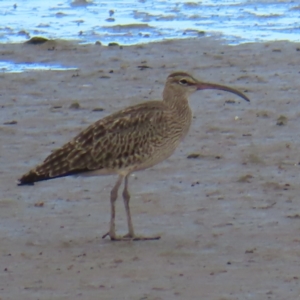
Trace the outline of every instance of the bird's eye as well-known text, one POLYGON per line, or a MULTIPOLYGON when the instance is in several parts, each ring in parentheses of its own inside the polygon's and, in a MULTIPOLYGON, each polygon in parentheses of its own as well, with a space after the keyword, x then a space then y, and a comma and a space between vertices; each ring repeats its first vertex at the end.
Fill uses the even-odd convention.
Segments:
POLYGON ((184 79, 180 80, 179 83, 183 85, 187 85, 188 83, 188 81, 184 79))

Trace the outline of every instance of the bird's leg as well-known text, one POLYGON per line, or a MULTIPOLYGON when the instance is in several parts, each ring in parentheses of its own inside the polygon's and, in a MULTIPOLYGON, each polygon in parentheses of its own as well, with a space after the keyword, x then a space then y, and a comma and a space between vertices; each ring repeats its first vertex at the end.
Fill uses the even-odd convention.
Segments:
POLYGON ((118 240, 118 239, 115 232, 115 202, 117 199, 118 194, 118 190, 122 182, 124 176, 120 175, 115 185, 111 191, 110 199, 111 207, 111 212, 110 225, 109 232, 102 236, 102 238, 109 236, 111 240, 118 240))
POLYGON ((124 204, 126 212, 128 228, 128 234, 122 237, 118 237, 115 232, 115 202, 117 198, 118 194, 118 190, 121 184, 123 179, 123 175, 120 175, 115 185, 111 191, 111 199, 110 197, 111 205, 111 212, 110 227, 109 232, 102 236, 102 238, 109 236, 112 241, 127 241, 134 240, 132 241, 145 240, 155 240, 160 239, 160 236, 152 237, 135 236, 131 218, 130 207, 129 208, 130 195, 128 189, 128 175, 125 176, 125 181, 123 193, 124 204))
POLYGON ((124 237, 133 238, 135 236, 132 222, 130 210, 129 203, 130 199, 130 195, 128 189, 128 176, 130 175, 126 175, 124 181, 124 189, 122 194, 124 202, 124 204, 126 212, 128 229, 128 234, 124 237))
POLYGON ((124 189, 122 194, 124 202, 124 204, 126 212, 128 228, 128 232, 124 237, 123 235, 123 240, 135 240, 133 241, 142 240, 155 240, 160 239, 160 236, 152 237, 135 236, 131 216, 129 204, 130 199, 130 195, 128 189, 128 178, 129 174, 125 176, 124 183, 124 189))

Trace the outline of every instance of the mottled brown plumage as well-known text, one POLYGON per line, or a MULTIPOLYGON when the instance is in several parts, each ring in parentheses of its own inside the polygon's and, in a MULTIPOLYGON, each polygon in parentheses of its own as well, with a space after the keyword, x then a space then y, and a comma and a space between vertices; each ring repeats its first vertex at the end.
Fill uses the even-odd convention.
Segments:
POLYGON ((225 86, 209 83, 200 82, 185 72, 176 72, 169 75, 164 89, 162 101, 151 101, 132 106, 110 115, 92 124, 69 142, 48 156, 43 163, 28 172, 19 179, 19 185, 31 184, 38 181, 93 171, 96 174, 119 174, 118 180, 111 192, 111 216, 109 232, 102 237, 108 236, 113 240, 131 239, 135 240, 146 239, 157 239, 160 237, 139 237, 135 236, 131 219, 129 204, 130 196, 128 190, 128 177, 131 172, 148 168, 164 160, 172 154, 180 142, 188 132, 192 118, 192 113, 188 101, 188 96, 198 90, 205 89, 216 89, 228 91, 236 94, 244 99, 250 101, 244 94, 234 89, 225 86), (128 234, 123 237, 117 237, 115 233, 115 203, 118 190, 124 178, 123 198, 127 216, 128 234))

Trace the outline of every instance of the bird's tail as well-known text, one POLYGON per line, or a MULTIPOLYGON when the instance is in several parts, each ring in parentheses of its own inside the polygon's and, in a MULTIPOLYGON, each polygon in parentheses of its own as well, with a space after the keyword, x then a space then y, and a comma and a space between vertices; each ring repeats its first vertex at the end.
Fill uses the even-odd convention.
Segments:
POLYGON ((19 186, 24 185, 34 185, 35 182, 47 180, 72 175, 83 171, 80 170, 75 170, 67 171, 59 173, 56 175, 52 175, 52 176, 48 173, 38 173, 35 168, 34 170, 31 170, 18 179, 18 184, 19 186))
POLYGON ((31 170, 25 174, 20 178, 18 180, 18 185, 33 185, 34 183, 35 182, 50 179, 49 175, 47 174, 41 174, 37 173, 35 169, 34 169, 32 170, 31 170))
POLYGON ((65 145, 65 147, 58 149, 49 155, 44 161, 44 162, 28 172, 18 179, 18 185, 31 185, 35 182, 40 181, 47 180, 59 177, 63 177, 69 175, 74 174, 77 170, 71 167, 70 163, 67 158, 68 152, 65 150, 70 150, 65 145))

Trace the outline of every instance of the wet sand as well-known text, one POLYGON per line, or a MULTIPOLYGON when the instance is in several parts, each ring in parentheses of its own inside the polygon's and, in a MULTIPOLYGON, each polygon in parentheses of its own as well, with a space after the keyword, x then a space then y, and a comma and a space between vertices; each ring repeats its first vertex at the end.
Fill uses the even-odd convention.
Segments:
MULTIPOLYGON (((1 140, 0 167, 0 296, 0 300, 65 299, 130 299, 136 300, 195 299, 229 300, 242 299, 300 299, 300 244, 299 167, 300 155, 299 124, 300 108, 299 103, 300 87, 299 82, 300 44, 281 42, 228 46, 209 38, 174 41, 126 47, 105 47, 98 45, 80 45, 65 41, 48 42, 42 45, 0 44, 1 59, 17 62, 37 62, 77 67, 78 71, 32 71, 0 74, 0 134, 1 140), (160 99, 165 79, 169 73, 178 70, 188 71, 203 80, 229 85, 245 92, 251 100, 250 104, 229 93, 218 91, 200 91, 191 97, 194 119, 190 133, 172 157, 151 169, 132 175, 130 185, 132 197, 131 206, 136 233, 147 235, 160 234, 162 240, 142 242, 112 242, 100 238, 107 231, 110 213, 109 192, 115 181, 115 176, 66 178, 37 183, 33 186, 17 187, 16 179, 45 158, 53 149, 58 148, 91 123, 123 107, 156 98, 160 99), (186 158, 191 154, 195 154, 193 159, 186 158)), ((126 219, 123 205, 119 198, 117 205, 117 231, 126 234, 126 219)))

